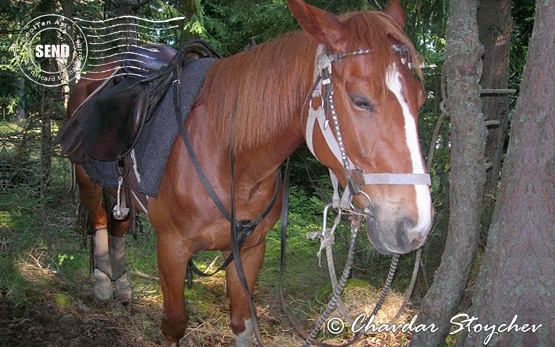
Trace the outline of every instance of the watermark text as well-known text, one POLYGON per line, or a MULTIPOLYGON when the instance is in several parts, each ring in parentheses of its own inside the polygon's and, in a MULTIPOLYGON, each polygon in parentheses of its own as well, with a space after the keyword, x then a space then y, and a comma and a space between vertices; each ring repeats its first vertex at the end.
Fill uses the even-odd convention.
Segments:
MULTIPOLYGON (((470 317, 468 314, 462 313, 451 318, 450 321, 452 328, 449 334, 452 335, 464 331, 471 333, 484 333, 485 337, 483 341, 484 346, 488 344, 494 336, 503 333, 516 332, 520 333, 537 332, 542 326, 542 324, 531 324, 518 322, 518 315, 514 315, 511 322, 507 322, 498 324, 486 324, 480 323, 479 318, 474 316, 470 317)), ((369 317, 365 314, 359 314, 353 321, 349 329, 353 333, 376 333, 391 332, 395 333, 400 332, 404 333, 411 332, 429 332, 434 333, 438 331, 440 327, 433 323, 428 324, 416 323, 418 316, 414 315, 410 321, 406 323, 392 324, 388 323, 380 324, 375 323, 375 319, 374 315, 369 317)), ((339 334, 345 331, 346 325, 342 319, 335 317, 328 320, 326 328, 329 333, 335 334, 339 334)))

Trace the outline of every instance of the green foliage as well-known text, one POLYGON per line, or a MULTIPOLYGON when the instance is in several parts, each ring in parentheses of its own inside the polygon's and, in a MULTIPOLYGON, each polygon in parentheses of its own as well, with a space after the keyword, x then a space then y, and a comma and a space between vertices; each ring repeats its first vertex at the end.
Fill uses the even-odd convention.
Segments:
MULTIPOLYGON (((288 31, 301 29, 292 15, 285 0, 260 1, 248 0, 235 0, 231 1, 221 0, 207 0, 202 2, 206 38, 225 56, 233 54, 243 50, 254 44, 260 43, 276 37, 288 31)), ((309 1, 310 4, 321 8, 325 8, 330 12, 338 14, 355 10, 368 9, 369 5, 365 1, 355 0, 336 2, 338 1, 309 1)))
POLYGON ((270 39, 290 30, 294 27, 295 23, 284 1, 274 1, 245 3, 245 1, 238 1, 210 0, 203 2, 207 37, 216 48, 220 50, 223 55, 229 55, 245 49, 248 45, 259 43, 270 39))
MULTIPOLYGON (((303 189, 295 186, 290 186, 289 203, 288 228, 287 246, 291 253, 297 255, 301 255, 301 259, 297 259, 301 264, 306 262, 310 258, 315 258, 319 245, 317 241, 308 241, 306 237, 306 233, 321 230, 321 214, 325 205, 322 201, 315 197, 309 197, 303 189)), ((281 230, 281 224, 279 221, 269 233, 267 239, 268 246, 266 256, 267 261, 275 264, 279 264, 280 254, 281 230)), ((272 271, 274 276, 277 275, 277 268, 272 271)))
POLYGON ((535 2, 524 0, 513 1, 512 13, 514 24, 514 29, 511 46, 510 73, 510 88, 518 88, 520 84, 525 63, 526 56, 528 49, 529 40, 531 36, 534 23, 535 2))
POLYGON ((401 1, 401 5, 405 8, 406 22, 404 29, 407 34, 414 44, 417 50, 420 54, 424 65, 430 67, 442 65, 443 59, 443 53, 445 46, 445 40, 444 35, 447 18, 448 5, 448 1, 444 0, 432 0, 428 1, 401 1))

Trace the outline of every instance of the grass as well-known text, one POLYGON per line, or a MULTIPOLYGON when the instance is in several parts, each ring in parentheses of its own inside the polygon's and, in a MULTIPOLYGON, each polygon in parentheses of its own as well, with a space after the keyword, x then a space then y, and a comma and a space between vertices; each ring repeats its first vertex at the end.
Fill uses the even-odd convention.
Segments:
MULTIPOLYGON (((66 176, 59 178, 48 195, 42 198, 32 187, 20 186, 6 191, 8 203, 2 206, 1 219, 2 235, 2 299, 9 308, 9 341, 19 341, 20 345, 79 346, 83 345, 155 347, 161 340, 160 326, 162 310, 162 297, 158 281, 132 275, 135 292, 135 302, 127 309, 117 305, 97 306, 92 301, 92 284, 89 248, 82 247, 81 236, 75 232, 76 210, 74 195, 67 192, 66 176), (40 339, 34 334, 23 334, 30 329, 40 333, 40 339)), ((321 222, 318 212, 323 208, 323 203, 313 198, 308 198, 302 190, 294 189, 292 194, 287 259, 284 285, 287 304, 307 330, 311 330, 326 305, 331 290, 324 258, 320 267, 316 256, 320 243, 306 239, 306 232, 319 230, 321 222), (309 215, 301 211, 314 210, 309 215)), ((229 346, 232 342, 232 335, 229 325, 228 301, 225 294, 224 273, 209 278, 195 279, 193 287, 185 292, 190 321, 182 344, 192 346, 229 346)), ((302 345, 302 339, 298 337, 281 312, 278 296, 278 282, 280 251, 279 223, 267 236, 267 251, 257 284, 255 298, 265 344, 269 346, 302 345)), ((358 263, 343 295, 343 300, 352 317, 372 310, 387 272, 388 263, 363 246, 368 242, 361 231, 357 256, 358 263), (378 273, 370 276, 376 268, 378 273)), ((133 272, 157 276, 155 233, 151 226, 144 220, 144 230, 136 240, 129 236, 127 251, 129 269, 133 272)), ((399 346, 408 344, 410 336, 406 334, 383 333, 366 336, 359 346, 399 346)), ((383 323, 394 315, 403 297, 394 289, 376 321, 383 323)), ((341 273, 348 235, 344 227, 338 236, 335 251, 337 273, 341 273)), ((219 252, 205 252, 196 259, 200 267, 206 267, 219 257, 212 269, 223 261, 219 252)), ((331 335, 323 329, 319 336, 327 342, 337 344, 349 338, 350 334, 331 335)), ((400 321, 409 321, 414 312, 408 311, 400 321)), ((331 317, 340 317, 339 312, 333 312, 331 317)))

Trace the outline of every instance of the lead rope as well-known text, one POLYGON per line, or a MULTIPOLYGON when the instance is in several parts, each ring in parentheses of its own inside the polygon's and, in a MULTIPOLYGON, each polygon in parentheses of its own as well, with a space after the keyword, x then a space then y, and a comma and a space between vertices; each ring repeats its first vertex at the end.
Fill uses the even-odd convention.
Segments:
MULTIPOLYGON (((332 282, 333 294, 325 310, 320 317, 310 334, 306 339, 302 347, 309 346, 314 340, 323 325, 336 306, 348 322, 352 325, 352 321, 346 312, 341 300, 341 295, 348 279, 353 264, 354 252, 356 245, 356 239, 360 226, 362 214, 354 212, 351 223, 351 239, 346 263, 341 277, 338 284, 335 278, 335 271, 330 269, 330 278, 332 282)), ((394 253, 387 277, 386 282, 374 307, 369 317, 375 316, 381 308, 390 290, 398 264, 400 255, 394 253)), ((325 242, 323 239, 321 247, 325 247, 329 266, 334 266, 332 248, 333 242, 325 242)), ((354 339, 345 344, 339 346, 348 346, 355 342, 362 336, 362 332, 360 331, 355 334, 354 339)), ((391 322, 393 322, 404 312, 405 301, 391 322)), ((411 284, 415 282, 414 272, 411 284)), ((330 346, 325 344, 317 343, 319 345, 330 346)), ((416 273, 419 271, 415 268, 416 273)), ((408 298, 411 298, 409 293, 408 298)), ((335 225, 332 229, 334 231, 335 225)))
MULTIPOLYGON (((290 160, 288 157, 285 171, 283 187, 281 221, 281 242, 280 261, 279 284, 279 288, 278 293, 283 312, 290 323, 300 335, 308 340, 310 338, 310 340, 307 344, 313 343, 319 346, 328 347, 343 347, 348 346, 356 342, 359 337, 356 338, 342 345, 330 345, 314 339, 315 335, 311 338, 307 332, 299 325, 288 308, 283 293, 283 279, 285 264, 285 260, 287 240, 288 212, 289 181, 290 177, 289 173, 290 169, 290 160)), ((340 287, 344 287, 348 277, 349 271, 344 268, 344 275, 339 283, 340 287)), ((357 242, 351 242, 353 251, 350 256, 352 266, 352 259, 354 255, 354 246, 357 242)), ((328 318, 326 317, 319 319, 324 321, 328 318)), ((358 232, 358 228, 357 226, 356 232, 358 232)), ((328 312, 326 316, 330 316, 328 312)))
POLYGON ((326 308, 315 325, 315 326, 304 342, 303 347, 309 346, 313 341, 319 332, 321 327, 333 311, 341 295, 349 277, 351 268, 353 263, 354 254, 354 250, 356 246, 356 239, 360 226, 361 216, 353 216, 351 223, 351 235, 348 254, 345 266, 339 282, 333 289, 333 295, 326 308))
MULTIPOLYGON (((335 240, 334 233, 341 221, 342 213, 342 208, 337 209, 338 213, 334 220, 333 225, 329 230, 327 227, 327 220, 330 207, 333 207, 333 203, 329 203, 324 209, 323 224, 322 231, 314 233, 307 233, 307 238, 313 239, 319 235, 322 239, 318 255, 320 268, 321 266, 321 253, 324 248, 326 252, 326 257, 330 279, 332 284, 332 289, 338 286, 337 277, 335 270, 335 266, 332 248, 335 240)), ((348 313, 339 295, 337 302, 337 307, 341 314, 350 325, 354 324, 348 313)))

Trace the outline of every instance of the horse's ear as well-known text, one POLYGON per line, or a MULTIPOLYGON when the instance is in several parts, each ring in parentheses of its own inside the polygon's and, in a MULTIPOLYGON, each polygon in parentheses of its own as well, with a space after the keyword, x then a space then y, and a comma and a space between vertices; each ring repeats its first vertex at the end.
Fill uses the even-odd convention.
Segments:
POLYGON ((311 6, 300 0, 288 0, 289 6, 294 16, 305 31, 319 42, 326 44, 332 48, 337 46, 341 38, 341 32, 342 24, 336 16, 318 8, 311 6))
POLYGON ((399 2, 399 0, 392 0, 386 7, 384 11, 385 11, 385 13, 392 17, 401 27, 403 27, 405 23, 405 15, 404 11, 399 2))

